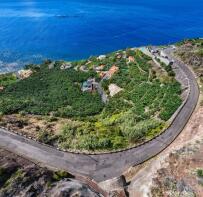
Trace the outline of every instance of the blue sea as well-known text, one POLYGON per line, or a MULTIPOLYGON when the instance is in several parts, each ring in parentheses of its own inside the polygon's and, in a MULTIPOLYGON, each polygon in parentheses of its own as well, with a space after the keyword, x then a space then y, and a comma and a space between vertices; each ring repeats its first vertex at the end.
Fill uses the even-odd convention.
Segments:
POLYGON ((5 72, 18 69, 29 63, 37 63, 47 58, 54 59, 76 60, 86 58, 92 55, 104 54, 119 49, 130 47, 156 44, 156 45, 172 43, 186 38, 199 37, 203 37, 203 0, 0 0, 0 71, 5 72))

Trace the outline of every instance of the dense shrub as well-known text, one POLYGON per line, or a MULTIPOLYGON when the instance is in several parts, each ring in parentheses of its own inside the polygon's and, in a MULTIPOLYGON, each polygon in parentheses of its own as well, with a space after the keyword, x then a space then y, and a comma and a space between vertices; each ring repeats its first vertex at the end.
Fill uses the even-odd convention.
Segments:
POLYGON ((7 87, 3 93, 0 93, 0 112, 6 114, 17 113, 23 110, 25 112, 32 114, 47 115, 52 112, 59 116, 65 117, 82 116, 93 115, 98 113, 102 110, 103 106, 100 97, 97 93, 93 94, 87 93, 82 93, 78 84, 87 79, 88 77, 93 75, 93 73, 86 73, 78 72, 72 69, 67 71, 62 71, 57 67, 53 70, 48 70, 45 66, 41 66, 40 71, 36 72, 30 77, 26 79, 14 84, 7 87))
POLYGON ((198 177, 203 178, 203 170, 202 169, 198 169, 197 172, 198 177))
POLYGON ((17 80, 17 76, 16 78, 15 74, 11 73, 7 74, 1 74, 0 77, 0 86, 3 86, 4 87, 12 84, 16 82, 17 80))

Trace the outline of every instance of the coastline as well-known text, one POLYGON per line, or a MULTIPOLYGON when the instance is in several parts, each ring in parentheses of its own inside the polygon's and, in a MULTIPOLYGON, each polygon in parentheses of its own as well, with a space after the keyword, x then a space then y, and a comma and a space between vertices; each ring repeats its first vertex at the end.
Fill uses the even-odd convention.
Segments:
MULTIPOLYGON (((49 59, 53 61, 70 61, 72 62, 84 60, 90 57, 95 56, 95 57, 101 55, 101 53, 96 53, 93 55, 91 54, 83 56, 83 57, 71 59, 67 58, 61 58, 47 57, 43 57, 43 55, 36 55, 40 57, 38 59, 34 58, 32 58, 30 62, 26 61, 23 61, 18 58, 18 60, 9 62, 7 61, 6 63, 0 59, 0 74, 4 74, 9 73, 15 72, 14 73, 24 68, 26 66, 24 65, 33 64, 40 64, 49 59), (11 65, 11 70, 4 71, 8 65, 9 68, 11 65), (13 66, 19 67, 15 69, 12 69, 13 66), (5 67, 5 68, 1 68, 1 67, 5 67), (20 64, 19 62, 20 60, 20 64)), ((141 45, 137 46, 127 47, 127 48, 136 49, 140 49, 144 47, 153 46, 161 47, 162 46, 175 45, 173 44, 187 39, 188 38, 184 38, 174 41, 167 42, 159 44, 154 44, 152 45, 149 43, 145 45, 141 45)), ((113 50, 108 50, 102 53, 103 54, 108 54, 112 52, 116 52, 121 50, 125 50, 126 48, 120 48, 113 50)), ((188 39, 203 39, 200 37, 192 37, 188 39)), ((37 56, 33 54, 31 57, 37 56)))

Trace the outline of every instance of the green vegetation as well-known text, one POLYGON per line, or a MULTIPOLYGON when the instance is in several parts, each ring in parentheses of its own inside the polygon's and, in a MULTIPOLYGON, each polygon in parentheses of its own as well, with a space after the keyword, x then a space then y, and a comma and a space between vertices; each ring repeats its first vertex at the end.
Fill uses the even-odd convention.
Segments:
POLYGON ((67 119, 66 123, 55 135, 46 131, 39 131, 38 136, 38 141, 46 143, 56 145, 64 149, 72 149, 93 151, 98 150, 114 150, 124 148, 141 143, 152 138, 160 133, 166 126, 169 119, 181 104, 181 100, 180 96, 181 90, 180 84, 176 81, 171 67, 163 65, 163 69, 167 71, 167 80, 161 80, 159 76, 153 68, 150 58, 138 50, 127 49, 126 51, 120 51, 109 54, 104 59, 100 60, 96 57, 92 57, 87 60, 72 63, 73 67, 64 71, 60 69, 62 62, 56 62, 55 67, 51 69, 48 68, 48 63, 45 63, 36 69, 34 73, 31 77, 10 85, 0 94, 0 113, 5 114, 17 113, 30 114, 47 115, 51 117, 49 121, 57 121, 57 117, 63 117, 67 119), (81 84, 90 77, 95 77, 99 83, 99 77, 94 70, 95 66, 105 65, 103 71, 108 71, 115 64, 120 70, 112 76, 109 80, 103 80, 101 84, 106 93, 109 94, 109 84, 115 84, 124 90, 114 96, 109 98, 109 102, 104 105, 101 100, 100 95, 96 92, 81 92, 81 84), (75 71, 84 65, 90 72, 75 71), (128 62, 129 55, 133 57, 134 61, 128 62))
POLYGON ((32 114, 46 115, 51 113, 57 116, 65 117, 80 116, 94 115, 101 111, 103 106, 100 98, 98 94, 81 93, 80 87, 80 83, 85 80, 91 76, 95 73, 86 73, 78 72, 72 69, 67 71, 62 71, 57 66, 54 70, 49 70, 46 65, 42 65, 39 70, 40 71, 34 73, 31 77, 8 86, 3 93, 0 94, 0 112, 4 114, 18 113, 22 111, 32 114))
POLYGON ((198 169, 197 172, 197 176, 201 178, 203 178, 203 169, 198 169))
MULTIPOLYGON (((26 190, 26 194, 31 193, 31 196, 34 192, 38 197, 40 192, 42 192, 42 187, 46 188, 47 187, 51 188, 53 183, 66 179, 74 178, 74 176, 65 171, 55 171, 57 172, 50 171, 44 168, 40 168, 36 166, 30 165, 24 167, 16 163, 14 164, 5 168, 4 167, 0 167, 0 196, 17 196, 17 192, 21 193, 26 190), (40 187, 32 187, 32 185, 36 185, 40 187)), ((11 159, 12 161, 13 163, 16 162, 16 159, 12 158, 11 158, 7 160, 8 163, 11 159)), ((3 164, 2 163, 3 166, 7 165, 7 163, 3 164)), ((25 162, 25 166, 26 164, 28 162, 25 162)))
POLYGON ((0 75, 0 86, 3 86, 4 87, 12 84, 16 82, 17 80, 17 76, 16 78, 15 74, 11 73, 7 74, 4 74, 0 75))
POLYGON ((17 183, 22 182, 25 174, 22 169, 15 169, 15 170, 14 172, 11 168, 11 171, 4 169, 4 172, 2 178, 0 178, 1 179, 0 186, 0 193, 8 193, 8 191, 10 191, 16 184, 17 183))
POLYGON ((73 176, 67 172, 65 171, 58 171, 54 172, 52 177, 53 181, 59 181, 66 178, 73 178, 73 176))

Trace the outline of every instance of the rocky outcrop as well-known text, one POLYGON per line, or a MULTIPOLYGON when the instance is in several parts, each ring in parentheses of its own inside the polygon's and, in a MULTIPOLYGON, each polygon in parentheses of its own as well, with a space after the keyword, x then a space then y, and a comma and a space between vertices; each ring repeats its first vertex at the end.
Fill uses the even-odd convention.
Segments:
POLYGON ((88 185, 84 184, 77 180, 72 178, 74 177, 66 172, 61 171, 55 172, 49 170, 45 168, 42 168, 35 164, 12 153, 0 149, 0 197, 11 197, 15 196, 24 197, 33 197, 37 196, 40 197, 48 197, 46 196, 55 197, 87 197, 97 197, 102 196, 91 189, 88 185))
POLYGON ((74 197, 78 196, 85 197, 99 197, 100 195, 92 191, 88 186, 83 184, 76 180, 72 179, 65 180, 61 181, 54 184, 53 188, 46 193, 49 193, 50 195, 50 197, 62 197, 67 196, 74 197))

